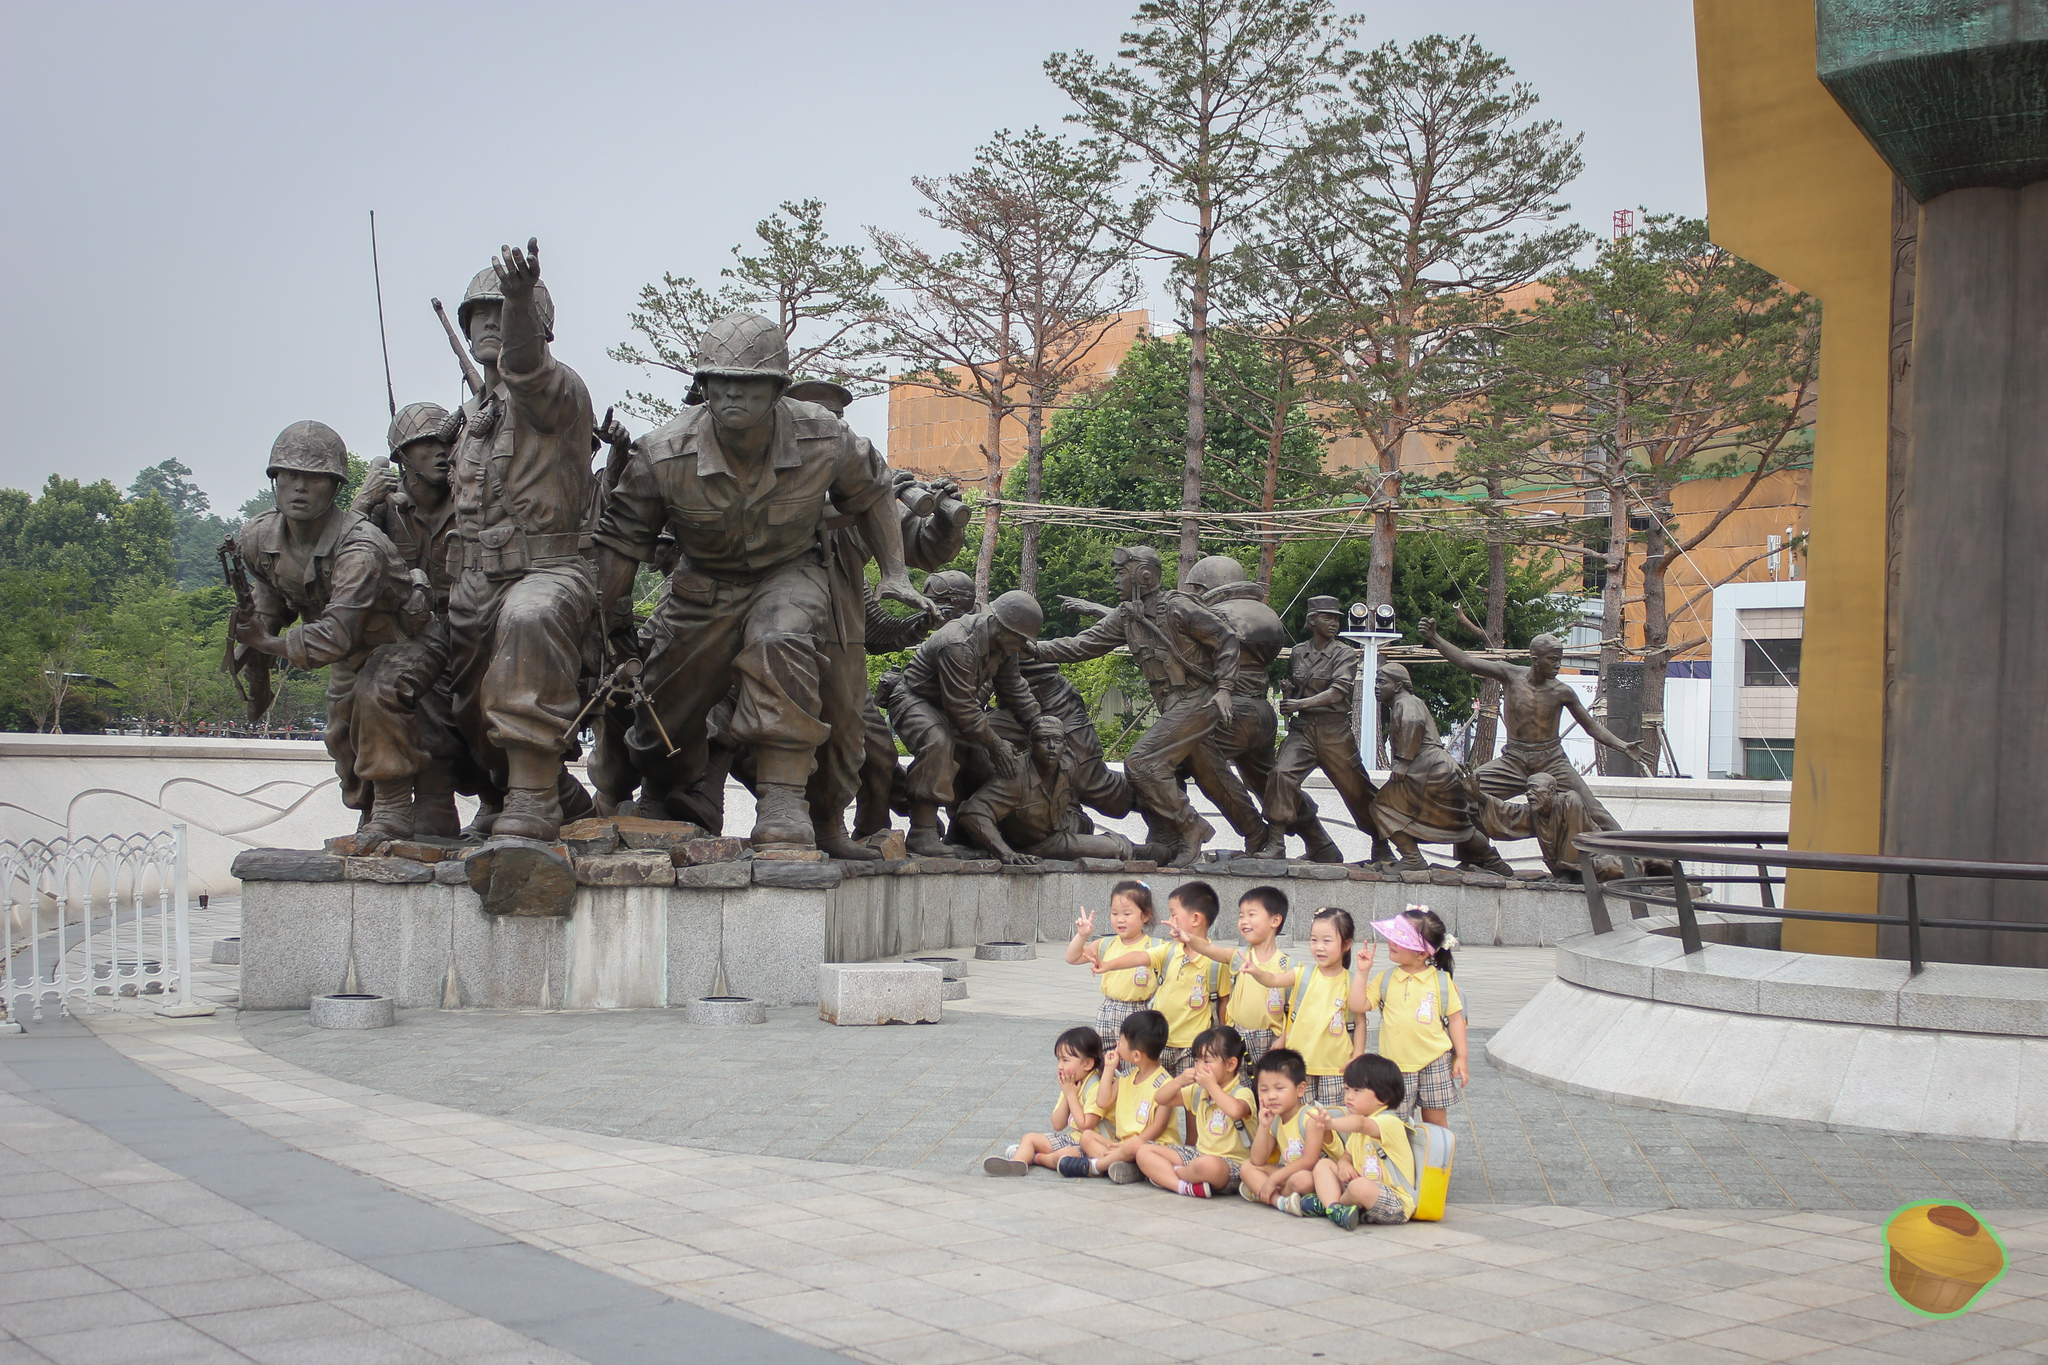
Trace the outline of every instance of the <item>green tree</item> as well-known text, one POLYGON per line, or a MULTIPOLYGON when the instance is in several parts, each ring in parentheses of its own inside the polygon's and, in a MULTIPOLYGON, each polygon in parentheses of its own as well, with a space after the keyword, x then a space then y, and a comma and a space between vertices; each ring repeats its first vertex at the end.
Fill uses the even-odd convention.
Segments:
POLYGON ((153 496, 162 499, 171 510, 176 526, 173 553, 173 577, 178 587, 188 589, 204 586, 219 579, 216 551, 222 540, 233 532, 235 524, 211 513, 209 496, 191 480, 191 469, 173 457, 140 471, 128 491, 130 500, 153 496))
MULTIPOLYGON (((736 311, 755 311, 777 319, 791 348, 792 373, 835 380, 860 393, 873 392, 883 375, 883 335, 877 323, 886 306, 878 290, 882 269, 868 261, 860 245, 832 245, 823 224, 825 204, 809 199, 784 203, 754 228, 762 250, 749 256, 739 244, 730 249, 735 263, 722 269, 715 289, 701 286, 694 278, 664 273, 661 283, 645 285, 629 323, 642 340, 624 342, 606 352, 612 359, 648 370, 692 376, 698 334, 714 319, 736 311)), ((629 392, 621 406, 625 412, 657 424, 676 416, 680 406, 651 392, 629 392)))
MULTIPOLYGON (((1299 143, 1302 113, 1359 59, 1348 47, 1354 21, 1339 21, 1327 0, 1149 0, 1139 7, 1116 62, 1077 52, 1053 54, 1045 63, 1047 73, 1079 107, 1071 118, 1094 131, 1103 144, 1146 170, 1153 188, 1168 207, 1162 218, 1190 234, 1175 241, 1158 232, 1132 236, 1133 245, 1179 269, 1187 284, 1189 353, 1178 510, 1192 514, 1202 508, 1207 436, 1212 270, 1218 251, 1282 185, 1282 167, 1299 143)), ((1177 556, 1183 572, 1199 556, 1198 523, 1191 515, 1181 522, 1177 556)))
POLYGON ((45 734, 96 727, 104 722, 97 713, 97 701, 114 690, 114 683, 100 675, 106 614, 89 575, 75 566, 38 570, 0 569, 0 710, 14 729, 25 725, 45 734))
POLYGON ((108 601, 118 583, 133 576, 162 582, 171 579, 176 525, 171 507, 156 495, 127 501, 109 480, 85 484, 53 474, 33 502, 18 491, 0 502, 0 566, 38 573, 75 574, 89 585, 95 601, 108 601))
POLYGON ((221 664, 234 597, 224 584, 182 592, 165 584, 129 583, 119 589, 102 629, 104 671, 121 689, 123 714, 150 727, 184 735, 203 722, 243 722, 243 704, 221 664))

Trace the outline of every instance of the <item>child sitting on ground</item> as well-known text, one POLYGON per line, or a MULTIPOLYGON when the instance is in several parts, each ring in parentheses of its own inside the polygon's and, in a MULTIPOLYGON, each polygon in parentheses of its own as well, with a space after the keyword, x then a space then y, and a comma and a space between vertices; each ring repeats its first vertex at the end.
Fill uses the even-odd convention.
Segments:
MULTIPOLYGON (((1117 882, 1111 890, 1109 920, 1114 935, 1094 941, 1095 919, 1085 906, 1080 908, 1075 934, 1064 956, 1068 964, 1099 966, 1106 951, 1123 957, 1138 951, 1149 952, 1155 942, 1146 933, 1154 918, 1153 898, 1147 883, 1131 878, 1117 882)), ((1113 1049, 1124 1021, 1133 1013, 1146 1008, 1154 993, 1156 975, 1148 957, 1145 963, 1112 971, 1098 971, 1097 977, 1103 997, 1097 1013, 1096 1028, 1105 1049, 1113 1049)))
POLYGON ((1288 897, 1275 886, 1256 886, 1245 893, 1238 904, 1238 931, 1246 946, 1240 949, 1220 948, 1206 937, 1184 940, 1192 951, 1228 965, 1232 976, 1225 1022, 1239 1033, 1245 1045, 1247 1067, 1253 1066, 1277 1042, 1279 1031, 1285 1028, 1288 997, 1286 989, 1267 986, 1243 970, 1247 963, 1274 975, 1287 972, 1295 966, 1290 957, 1276 945, 1277 935, 1284 927, 1289 907, 1288 897))
POLYGON ((1028 1133, 1002 1157, 990 1157, 983 1163, 986 1174, 1001 1176, 1024 1176, 1034 1164, 1056 1170, 1060 1153, 1079 1149, 1081 1134, 1096 1130, 1105 1111, 1097 1103, 1103 1068, 1103 1049, 1100 1037, 1092 1028, 1081 1026, 1065 1030, 1054 1043, 1056 1074, 1061 1096, 1053 1111, 1050 1133, 1028 1133))
POLYGON ((1271 1205, 1284 1194, 1313 1192, 1313 1167, 1322 1154, 1323 1138, 1310 1136, 1308 1123, 1319 1112, 1307 1102, 1308 1076, 1301 1054, 1285 1047, 1272 1049, 1257 1064, 1255 1085, 1259 1108, 1259 1127, 1240 1171, 1240 1194, 1249 1201, 1271 1205))
POLYGON ((1250 1145, 1248 1123, 1256 1107, 1256 1097, 1243 1083, 1244 1042, 1235 1029, 1223 1026, 1207 1029, 1193 1041, 1191 1068, 1170 1087, 1171 1101, 1189 1116, 1195 1140, 1189 1145, 1160 1141, 1141 1148, 1135 1160, 1141 1172, 1156 1186, 1185 1195, 1206 1198, 1235 1188, 1250 1145))
POLYGON ((1326 1132, 1325 1154, 1313 1169, 1314 1193, 1284 1196, 1277 1206, 1300 1217, 1325 1216, 1348 1231, 1362 1221, 1375 1224, 1398 1224, 1410 1220, 1416 1207, 1417 1170, 1408 1127, 1394 1112, 1403 1101, 1403 1081, 1398 1066, 1383 1056, 1369 1052, 1351 1061, 1344 1074, 1347 1111, 1311 1124, 1311 1132, 1326 1132))
POLYGON ((1328 905, 1315 912, 1309 935, 1310 964, 1270 970, 1248 961, 1243 971, 1268 988, 1286 992, 1288 1014, 1283 1045, 1303 1057, 1310 1083, 1309 1102, 1334 1109, 1343 1102, 1342 1072, 1352 1057, 1363 1050, 1364 1035, 1352 1036, 1353 1013, 1349 1001, 1356 988, 1348 979, 1352 961, 1353 921, 1348 911, 1328 905))
POLYGON ((1169 932, 1172 940, 1153 940, 1145 950, 1112 953, 1095 967, 1098 974, 1120 969, 1147 968, 1157 984, 1151 1006, 1166 1017, 1169 1029, 1166 1047, 1159 1059, 1170 1075, 1181 1076, 1192 1065, 1191 1049, 1196 1037, 1213 1025, 1218 1001, 1230 990, 1231 978, 1225 969, 1196 952, 1192 943, 1206 940, 1221 906, 1213 886, 1198 880, 1177 886, 1169 895, 1169 932))
POLYGON ((1405 1090, 1402 1117, 1413 1117, 1418 1110, 1423 1121, 1442 1125, 1459 1086, 1468 1083, 1466 1020, 1461 998, 1451 976, 1455 941, 1447 935, 1442 920, 1423 906, 1411 906, 1401 915, 1371 925, 1386 941, 1395 967, 1376 978, 1369 977, 1375 951, 1369 942, 1360 953, 1359 970, 1351 986, 1351 1008, 1359 1013, 1380 1010, 1378 1051, 1401 1068, 1405 1090))
POLYGON ((1075 1177, 1106 1175, 1116 1184, 1131 1184, 1143 1178, 1135 1162, 1137 1152, 1160 1136, 1173 1112, 1167 1092, 1172 1079, 1158 1061, 1167 1033, 1165 1018, 1156 1010, 1142 1009, 1123 1020, 1116 1052, 1125 1072, 1105 1064, 1105 1076, 1098 1094, 1098 1102, 1109 1114, 1115 1138, 1105 1137, 1100 1128, 1080 1134, 1081 1155, 1062 1155, 1055 1167, 1062 1176, 1075 1177))

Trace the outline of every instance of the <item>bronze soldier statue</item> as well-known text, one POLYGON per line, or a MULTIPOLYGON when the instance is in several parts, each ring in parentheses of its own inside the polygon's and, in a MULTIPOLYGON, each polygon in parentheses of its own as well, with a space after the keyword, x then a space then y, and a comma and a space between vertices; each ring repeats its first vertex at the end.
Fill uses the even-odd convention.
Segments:
POLYGON ((1429 865, 1419 852, 1419 842, 1450 842, 1459 860, 1507 877, 1514 873, 1476 826, 1478 811, 1466 787, 1464 774, 1445 749, 1427 705, 1413 694, 1411 678, 1403 665, 1389 662, 1380 667, 1375 688, 1392 767, 1388 783, 1379 790, 1372 807, 1374 823, 1401 853, 1397 866, 1407 870, 1426 870, 1429 865))
MULTIPOLYGON (((907 580, 892 484, 861 449, 857 436, 826 409, 787 398, 788 350, 779 325, 758 315, 733 314, 711 323, 700 338, 695 372, 706 399, 640 439, 605 504, 597 537, 605 620, 667 525, 684 554, 653 617, 644 686, 662 726, 637 719, 627 741, 644 780, 641 811, 660 819, 707 765, 706 718, 738 680, 730 736, 752 754, 756 778, 756 823, 751 836, 756 846, 815 847, 815 832, 806 796, 818 749, 831 735, 821 698, 828 664, 820 642, 837 642, 823 541, 828 495, 837 514, 853 518, 880 569, 879 594, 923 611, 930 606, 907 580), (680 749, 673 754, 659 737, 664 731, 680 749)), ((637 642, 614 639, 615 653, 631 652, 637 642)))
POLYGON ((1553 635, 1539 635, 1530 643, 1531 666, 1523 668, 1500 661, 1475 658, 1438 635, 1434 620, 1424 619, 1419 626, 1420 636, 1449 662, 1477 676, 1503 684, 1502 712, 1507 738, 1502 754, 1476 770, 1480 785, 1491 795, 1507 798, 1523 794, 1533 772, 1549 772, 1559 786, 1578 795, 1593 826, 1609 831, 1620 827, 1564 753, 1560 737, 1560 714, 1567 711, 1594 740, 1649 765, 1640 744, 1621 740, 1589 714, 1574 689, 1557 678, 1563 655, 1563 642, 1553 635))
POLYGON ((1116 549, 1111 555, 1123 601, 1101 621, 1080 635, 1037 644, 1033 656, 1047 663, 1068 663, 1102 656, 1126 644, 1149 683, 1160 716, 1128 754, 1124 768, 1141 806, 1171 827, 1177 842, 1166 861, 1178 866, 1192 865, 1215 830, 1190 805, 1176 773, 1233 713, 1230 688, 1237 671, 1241 649, 1237 635, 1223 619, 1187 592, 1162 590, 1161 561, 1156 549, 1139 546, 1116 549))
MULTIPOLYGON (((1496 839, 1535 838, 1551 876, 1570 881, 1582 881, 1583 866, 1575 838, 1590 826, 1583 801, 1575 791, 1561 787, 1548 771, 1539 771, 1529 775, 1527 802, 1507 803, 1484 792, 1475 777, 1467 776, 1468 789, 1480 812, 1479 823, 1484 832, 1496 839)), ((1594 856, 1596 877, 1603 882, 1625 875, 1620 859, 1609 855, 1594 856)))
POLYGON ((449 567, 449 545, 455 541, 455 503, 450 486, 452 442, 459 428, 457 419, 435 402, 408 403, 394 415, 387 431, 387 458, 372 461, 352 506, 388 537, 407 566, 427 575, 436 620, 418 637, 440 655, 435 683, 420 699, 420 743, 431 759, 415 777, 414 836, 455 837, 461 824, 453 798, 457 789, 477 793, 477 779, 458 783, 458 771, 473 771, 456 730, 445 667, 449 649, 446 616, 454 579, 449 567))
POLYGON ((239 533, 235 552, 246 567, 252 599, 249 609, 238 608, 230 628, 234 639, 260 655, 288 659, 297 669, 329 668, 325 737, 348 807, 365 813, 358 831, 358 851, 373 852, 389 841, 413 836, 414 777, 427 762, 418 731, 418 700, 432 688, 446 656, 418 634, 430 620, 429 590, 423 577, 407 569, 391 541, 359 513, 334 506, 335 495, 347 476, 347 452, 341 437, 325 424, 305 420, 287 427, 274 442, 266 472, 275 484, 276 507, 248 521, 239 533))
POLYGON ((1094 857, 1129 859, 1135 850, 1122 834, 1090 831, 1080 805, 1067 723, 1055 715, 1043 714, 1030 728, 1030 754, 1011 775, 983 781, 958 807, 954 830, 1009 865, 1032 865, 1044 858, 1067 859, 1094 857))
POLYGON ((1031 595, 1014 591, 1000 595, 987 611, 948 622, 918 647, 911 661, 881 698, 896 732, 913 755, 906 782, 911 824, 907 848, 919 856, 959 856, 963 850, 940 837, 937 812, 963 798, 962 772, 1012 778, 1025 758, 995 727, 988 705, 991 695, 1012 720, 1029 731, 1040 719, 1039 703, 1019 671, 1018 656, 1042 629, 1043 611, 1031 595))
POLYGON ((467 400, 453 466, 459 551, 450 550, 451 569, 460 566, 448 603, 451 654, 450 684, 457 726, 488 784, 475 828, 478 832, 553 841, 561 823, 592 811, 589 795, 562 765, 579 702, 583 647, 596 595, 587 549, 593 421, 590 398, 581 377, 552 355, 554 307, 540 276, 537 240, 524 251, 508 247, 470 281, 457 315, 483 377, 482 392, 467 400))
MULTIPOLYGON (((858 840, 890 829, 892 809, 909 813, 907 781, 898 756, 895 736, 871 689, 864 698, 862 713, 865 744, 853 831, 858 840)), ((879 601, 870 606, 866 645, 870 654, 886 654, 917 647, 934 629, 972 612, 976 601, 973 579, 960 571, 944 570, 930 574, 922 588, 934 611, 925 618, 891 616, 878 621, 879 601)))
POLYGON ((1320 766, 1338 791, 1358 828, 1373 839, 1373 861, 1389 861, 1393 857, 1371 814, 1376 790, 1364 767, 1354 727, 1352 710, 1361 651, 1338 638, 1344 616, 1334 596, 1310 597, 1305 615, 1312 639, 1293 648, 1281 711, 1289 717, 1289 728, 1265 790, 1267 814, 1277 827, 1291 827, 1299 803, 1307 800, 1301 784, 1320 766))

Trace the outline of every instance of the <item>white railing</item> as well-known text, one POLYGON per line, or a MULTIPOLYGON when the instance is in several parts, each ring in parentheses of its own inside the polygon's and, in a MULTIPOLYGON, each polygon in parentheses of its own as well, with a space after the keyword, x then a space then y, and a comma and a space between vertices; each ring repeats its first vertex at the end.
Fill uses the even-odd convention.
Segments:
POLYGON ((176 1017, 212 1014, 213 1006, 192 1001, 186 826, 179 822, 167 833, 0 843, 0 1016, 15 1022, 42 1018, 47 1000, 66 1013, 73 998, 161 995, 175 997, 156 1012, 176 1017))

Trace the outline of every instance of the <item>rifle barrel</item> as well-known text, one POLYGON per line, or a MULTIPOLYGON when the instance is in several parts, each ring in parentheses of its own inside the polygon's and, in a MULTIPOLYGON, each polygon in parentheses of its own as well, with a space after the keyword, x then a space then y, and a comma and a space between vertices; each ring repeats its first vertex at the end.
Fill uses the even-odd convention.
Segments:
POLYGON ((441 323, 460 366, 464 381, 474 396, 483 397, 483 377, 471 359, 459 333, 447 315, 444 306, 437 297, 430 302, 441 323))

